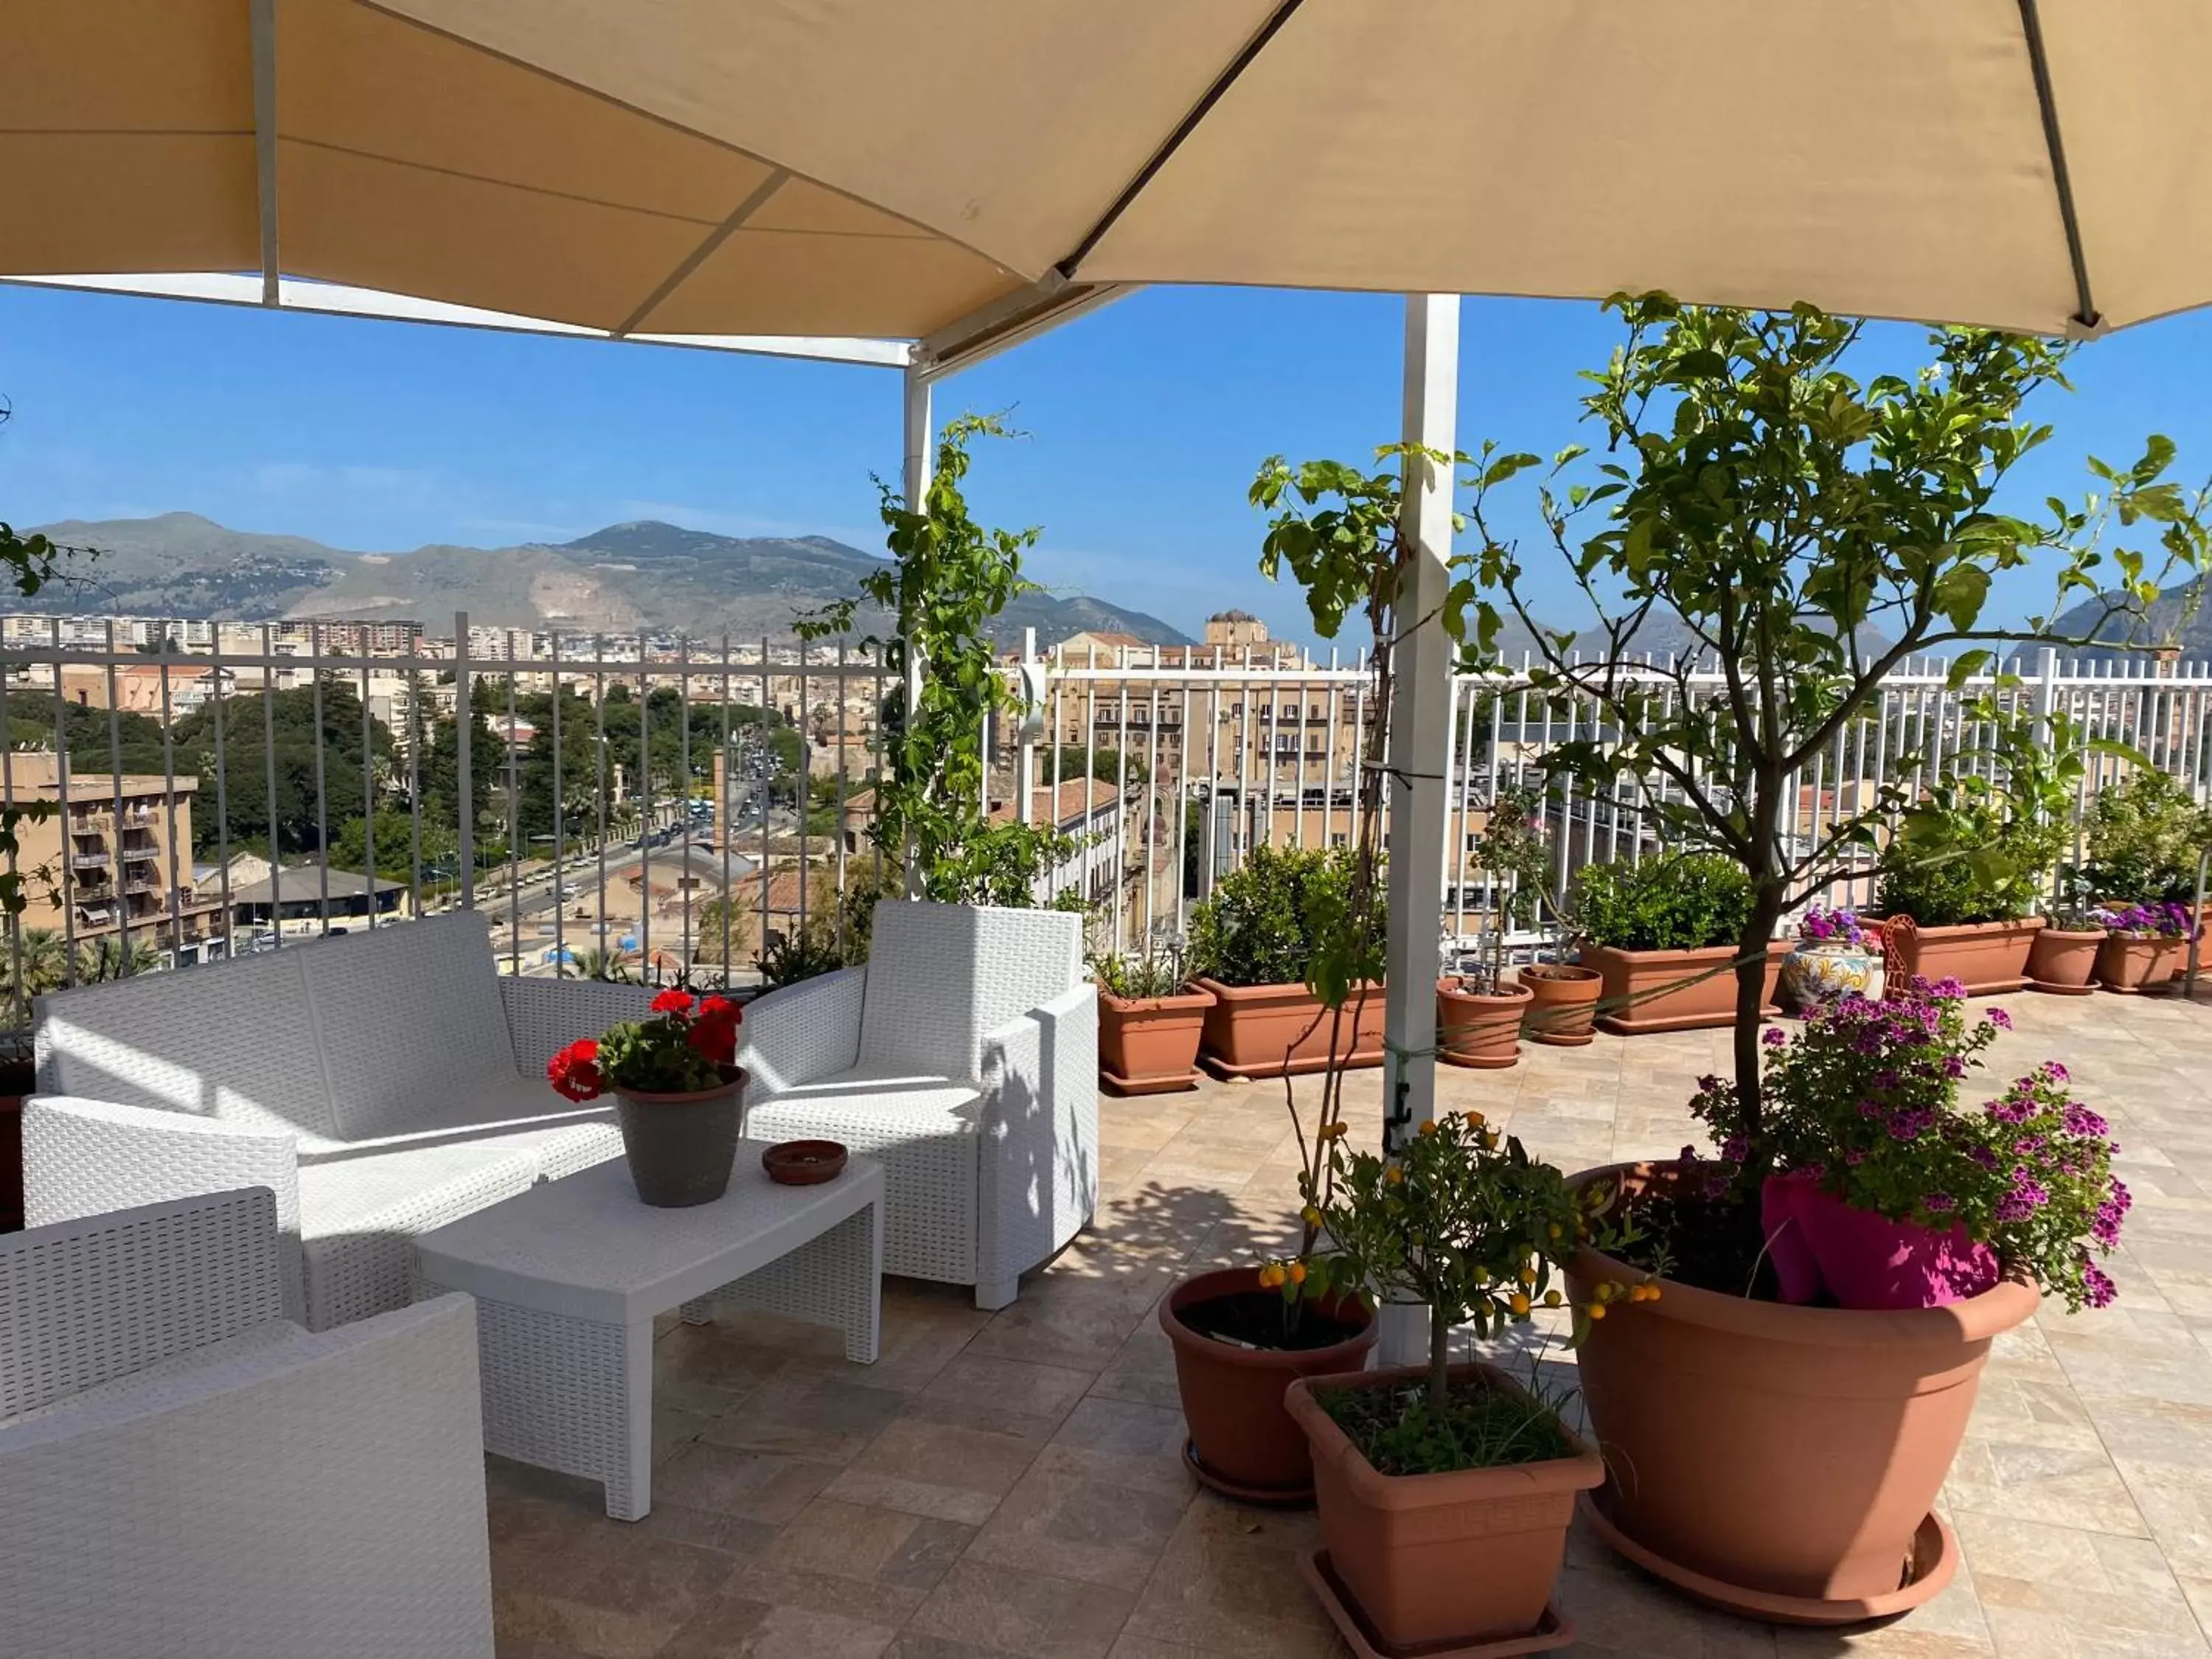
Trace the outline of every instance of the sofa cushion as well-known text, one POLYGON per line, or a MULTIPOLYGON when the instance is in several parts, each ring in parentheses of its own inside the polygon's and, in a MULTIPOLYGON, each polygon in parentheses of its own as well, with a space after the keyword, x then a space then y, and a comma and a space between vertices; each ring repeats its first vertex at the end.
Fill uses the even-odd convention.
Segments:
POLYGON ((443 1146, 474 1146, 526 1152, 544 1176, 556 1180, 622 1153, 622 1144, 611 1103, 579 1106, 565 1101, 542 1081, 509 1074, 465 1091, 425 1097, 410 1127, 403 1133, 357 1141, 301 1139, 298 1152, 302 1168, 342 1161, 363 1154, 443 1146))
POLYGON ((295 949, 54 992, 39 1000, 36 1042, 41 1093, 71 1095, 312 1135, 335 1136, 341 1131, 330 1103, 303 972, 311 948, 295 949))
POLYGON ((468 1092, 516 1075, 488 935, 488 920, 481 913, 460 912, 316 943, 301 953, 338 1139, 361 1140, 406 1133, 422 1122, 427 1102, 468 1092))
POLYGON ((861 1021, 860 1065, 878 1072, 909 1070, 969 1079, 979 1078, 982 1042, 988 1033, 1069 989, 1080 976, 1081 918, 1071 913, 884 900, 874 913, 861 1021))

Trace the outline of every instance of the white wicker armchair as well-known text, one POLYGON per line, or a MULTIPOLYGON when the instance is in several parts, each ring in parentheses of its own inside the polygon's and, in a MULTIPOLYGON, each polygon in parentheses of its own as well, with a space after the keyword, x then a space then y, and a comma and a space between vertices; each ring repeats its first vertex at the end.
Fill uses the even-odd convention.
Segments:
POLYGON ((755 1139, 830 1137, 883 1164, 886 1174, 884 1271, 975 1287, 977 1306, 998 1309, 1015 1299, 1019 1273, 1048 1260, 1089 1222, 1097 1201, 1098 1170, 1096 992, 1082 973, 1080 918, 1067 913, 887 901, 875 909, 869 963, 765 995, 748 1006, 739 1061, 750 1070, 746 1134, 755 1139))
POLYGON ((0 1237, 0 1652, 55 1659, 489 1659, 493 1638, 474 1307, 455 1294, 316 1335, 282 1318, 279 1242, 272 1194, 258 1188, 186 1199, 0 1237))
POLYGON ((412 1238, 526 1189, 618 1155, 622 1144, 608 1107, 572 1108, 545 1083, 544 1063, 562 1043, 643 1012, 652 992, 634 985, 507 977, 497 975, 483 915, 465 911, 212 965, 61 991, 40 1000, 37 1033, 40 1094, 24 1109, 27 1219, 33 1224, 247 1184, 271 1188, 283 1235, 287 1310, 317 1330, 405 1304, 410 1296, 412 1238))

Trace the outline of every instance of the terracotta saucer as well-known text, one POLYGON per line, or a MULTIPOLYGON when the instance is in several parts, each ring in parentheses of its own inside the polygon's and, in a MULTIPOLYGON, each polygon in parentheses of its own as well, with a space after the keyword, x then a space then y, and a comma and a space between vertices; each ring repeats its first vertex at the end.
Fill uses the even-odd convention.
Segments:
POLYGON ((1234 1500, 1255 1506, 1291 1509, 1312 1507, 1315 1498, 1313 1487, 1283 1489, 1246 1486, 1231 1480, 1208 1468, 1197 1456, 1194 1443, 1187 1438, 1182 1453, 1184 1463, 1194 1478, 1209 1489, 1234 1500))
POLYGON ((1121 1097, 1133 1097, 1194 1089, 1201 1082, 1204 1074, 1194 1068, 1188 1072, 1125 1078, 1102 1066, 1099 1071, 1100 1080, 1113 1094, 1121 1097))
POLYGON ((1302 1551, 1297 1557, 1301 1575, 1319 1600, 1357 1659, 1499 1659, 1547 1651, 1571 1644, 1577 1638, 1576 1622, 1552 1600, 1536 1629, 1525 1635, 1468 1644, 1453 1639, 1406 1646, 1383 1644, 1346 1595, 1335 1576, 1325 1549, 1302 1551))
POLYGON ((1600 1490, 1582 1492, 1577 1499, 1578 1512, 1604 1542, 1629 1561, 1698 1600, 1745 1616, 1770 1622, 1808 1626, 1846 1625, 1893 1617, 1929 1601, 1950 1583, 1958 1565, 1959 1548, 1948 1523, 1932 1511, 1923 1518, 1914 1536, 1910 1578, 1893 1592, 1863 1598, 1825 1599, 1790 1595, 1730 1584, 1668 1560, 1630 1537, 1613 1522, 1600 1490))
POLYGON ((2055 995, 2078 996, 2092 994, 2099 988, 2094 981, 2077 985, 2047 982, 2032 978, 2028 981, 2027 988, 2033 991, 2055 995))
POLYGON ((822 1184, 836 1178, 846 1167, 850 1154, 842 1144, 825 1139, 797 1139, 773 1145, 763 1151, 761 1164, 771 1180, 780 1184, 799 1186, 822 1184))

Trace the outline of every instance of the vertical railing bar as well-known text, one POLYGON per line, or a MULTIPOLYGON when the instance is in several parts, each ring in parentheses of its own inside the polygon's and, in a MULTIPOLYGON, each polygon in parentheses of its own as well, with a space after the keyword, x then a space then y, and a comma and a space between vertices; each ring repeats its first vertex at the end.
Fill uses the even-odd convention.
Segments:
POLYGON ((653 899, 650 878, 650 862, 653 829, 653 798, 649 743, 650 683, 648 672, 647 635, 641 628, 637 635, 639 673, 639 741, 638 756, 640 796, 639 871, 640 914, 639 941, 641 978, 658 986, 660 980, 653 958, 650 931, 653 899))
POLYGON ((688 974, 694 963, 693 928, 693 849, 690 833, 691 771, 690 755, 691 708, 689 696, 690 638, 688 632, 679 632, 678 644, 678 708, 679 722, 678 766, 681 799, 675 827, 678 831, 677 886, 681 902, 679 974, 688 974))
POLYGON ((595 631, 592 639, 597 805, 595 811, 597 890, 593 921, 595 961, 601 976, 612 978, 619 950, 610 934, 607 858, 610 828, 608 815, 608 756, 605 725, 606 691, 605 635, 595 631))
MULTIPOLYGON (((811 877, 808 816, 811 797, 810 713, 808 684, 808 642, 803 639, 799 643, 797 688, 797 711, 799 761, 796 794, 798 828, 798 937, 803 940, 806 938, 811 877)), ((985 789, 988 797, 988 751, 984 763, 985 789)))
MULTIPOLYGON (((736 933, 738 894, 732 876, 732 817, 729 793, 735 780, 732 750, 731 640, 726 630, 720 636, 719 689, 720 710, 720 782, 711 804, 714 837, 720 860, 721 928, 719 958, 723 988, 729 989, 733 982, 732 951, 736 933)), ((842 957, 844 941, 841 907, 839 945, 842 957)))
POLYGON ((370 673, 365 630, 361 641, 362 655, 360 670, 363 761, 364 801, 363 805, 365 877, 368 892, 368 927, 370 931, 376 929, 379 900, 379 875, 375 848, 375 822, 377 799, 374 775, 374 720, 370 708, 370 673))
POLYGON ((125 799, 120 757, 118 690, 115 658, 115 625, 112 617, 106 622, 106 661, 104 671, 106 687, 110 758, 115 813, 113 853, 111 861, 111 882, 116 895, 115 915, 118 929, 117 977, 128 976, 131 955, 127 865, 125 846, 125 799))
MULTIPOLYGON (((27 1030, 31 1023, 30 996, 24 979, 21 913, 11 912, 6 916, 9 939, 10 1001, 17 1016, 10 1021, 11 1029, 18 1032, 27 1030)), ((7 708, 8 668, 0 667, 0 810, 11 811, 15 807, 13 757, 15 747, 7 708)), ((58 836, 64 865, 70 858, 70 838, 64 813, 58 836)), ((21 891, 20 848, 9 854, 6 870, 16 880, 21 891)), ((59 684, 59 663, 55 665, 58 695, 59 684)))
POLYGON ((170 929, 169 944, 171 966, 180 965, 184 931, 181 885, 179 878, 177 847, 178 836, 170 659, 166 650, 159 659, 158 674, 161 700, 164 776, 164 806, 167 841, 170 929))
POLYGON ((550 725, 553 757, 551 787, 553 820, 552 909, 554 922, 554 949, 552 963, 555 977, 564 977, 568 961, 565 943, 565 883, 566 866, 564 748, 562 728, 564 683, 562 672, 560 631, 556 624, 548 634, 552 679, 550 725))
POLYGON ((423 684, 420 662, 421 634, 418 629, 409 632, 406 681, 409 715, 407 788, 410 804, 410 867, 409 894, 410 911, 415 919, 422 919, 427 911, 422 890, 422 806, 421 781, 421 753, 425 738, 422 716, 423 684))
POLYGON ((329 931, 329 854, 325 751, 327 747, 325 721, 323 672, 324 653, 320 623, 310 623, 310 652, 316 805, 316 832, 319 909, 319 937, 327 937, 329 931))
MULTIPOLYGON (((66 726, 66 695, 63 675, 61 621, 58 615, 52 622, 53 714, 55 734, 57 796, 64 850, 60 858, 64 945, 63 981, 65 986, 75 984, 76 957, 73 864, 69 791, 70 764, 66 726)), ((119 897, 119 866, 111 863, 111 903, 119 897)))
MULTIPOLYGON (((1154 674, 1150 690, 1150 714, 1146 764, 1144 774, 1143 794, 1146 804, 1143 841, 1144 925, 1146 950, 1152 949, 1156 925, 1155 889, 1158 882, 1157 865, 1161 823, 1158 805, 1159 750, 1162 711, 1159 673, 1163 666, 1161 647, 1156 643, 1152 651, 1154 674)), ((1056 816, 1059 805, 1055 796, 1054 810, 1056 816)))
POLYGON ((835 939, 841 960, 846 947, 846 906, 844 900, 848 878, 845 823, 848 791, 847 744, 849 703, 848 674, 848 657, 847 636, 842 633, 838 635, 836 664, 836 816, 832 830, 835 887, 839 901, 835 908, 835 939))
POLYGON ((520 758, 516 744, 519 712, 514 631, 511 627, 504 632, 506 664, 507 727, 502 744, 507 805, 508 892, 510 924, 509 973, 519 977, 521 972, 521 924, 520 906, 520 758))
POLYGON ((265 817, 270 902, 269 909, 273 948, 281 949, 283 935, 281 856, 278 850, 277 803, 275 726, 276 665, 270 626, 263 623, 262 699, 266 777, 265 817))

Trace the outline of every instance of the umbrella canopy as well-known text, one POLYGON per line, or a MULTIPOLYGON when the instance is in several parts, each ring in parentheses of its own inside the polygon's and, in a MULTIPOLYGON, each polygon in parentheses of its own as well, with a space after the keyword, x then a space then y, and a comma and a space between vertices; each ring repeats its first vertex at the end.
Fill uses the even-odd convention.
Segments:
POLYGON ((1658 286, 1693 299, 1960 320, 2045 331, 2131 323, 2212 299, 2212 105, 2197 82, 2212 52, 2212 9, 2183 0, 18 0, 0 14, 0 276, 255 273, 274 303, 280 274, 623 335, 878 335, 954 348, 1122 283, 1175 282, 1584 297, 1658 286))

